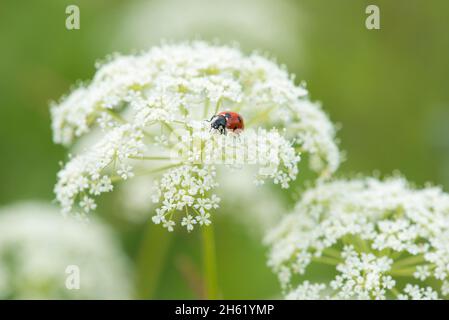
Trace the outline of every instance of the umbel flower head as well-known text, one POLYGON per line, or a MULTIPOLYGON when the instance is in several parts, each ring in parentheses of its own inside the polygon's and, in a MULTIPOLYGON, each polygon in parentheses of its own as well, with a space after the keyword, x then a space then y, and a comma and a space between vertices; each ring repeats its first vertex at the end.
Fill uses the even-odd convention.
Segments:
POLYGON ((321 182, 315 187, 305 192, 292 213, 284 218, 282 222, 267 235, 266 241, 270 245, 269 264, 278 276, 287 298, 292 299, 312 299, 325 298, 348 299, 434 299, 447 297, 449 293, 449 195, 437 187, 428 187, 424 189, 415 189, 402 177, 394 177, 382 181, 375 178, 321 182), (312 270, 317 270, 319 264, 326 265, 328 272, 318 280, 312 281, 309 276, 312 270))
POLYGON ((218 168, 224 167, 237 169, 247 165, 259 167, 255 180, 259 184, 268 179, 286 189, 296 177, 301 153, 308 153, 313 170, 327 176, 336 170, 340 161, 338 148, 335 143, 335 128, 317 104, 310 103, 304 86, 296 86, 284 68, 256 53, 246 57, 235 47, 212 45, 203 42, 157 46, 138 55, 114 56, 99 67, 91 83, 78 88, 51 108, 54 142, 69 145, 76 139, 97 128, 103 130, 90 145, 69 160, 58 174, 58 180, 55 190, 57 199, 65 213, 85 214, 96 208, 94 197, 112 190, 114 182, 129 179, 136 175, 159 176, 155 189, 148 191, 159 205, 152 220, 172 231, 177 220, 190 231, 196 225, 209 225, 210 211, 218 207, 220 200, 213 190, 217 187, 216 174, 218 168), (224 109, 238 112, 245 118, 245 130, 239 135, 222 135, 210 130, 210 124, 205 121, 224 109))
POLYGON ((123 253, 119 251, 112 235, 108 229, 94 219, 88 224, 71 219, 63 218, 55 207, 39 202, 28 202, 8 206, 0 209, 0 298, 5 299, 126 299, 131 298, 131 281, 128 271, 128 262, 123 253), (66 285, 71 283, 70 277, 75 266, 79 282, 75 288, 66 285))

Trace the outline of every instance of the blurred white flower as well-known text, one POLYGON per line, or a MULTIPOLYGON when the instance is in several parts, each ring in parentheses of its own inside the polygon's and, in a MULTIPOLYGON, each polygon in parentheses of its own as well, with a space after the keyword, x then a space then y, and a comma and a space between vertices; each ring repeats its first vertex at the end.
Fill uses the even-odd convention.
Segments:
POLYGON ((109 230, 104 226, 94 220, 87 224, 82 223, 73 219, 63 218, 55 207, 37 202, 26 202, 0 208, 0 297, 4 299, 128 299, 132 296, 130 275, 128 271, 128 262, 109 230), (66 286, 67 277, 66 268, 73 265, 78 266, 80 273, 80 288, 69 290, 66 286))
POLYGON ((255 188, 250 185, 254 178, 254 169, 248 168, 246 170, 234 171, 218 171, 218 179, 220 186, 218 193, 222 198, 226 196, 230 201, 223 202, 220 209, 220 213, 226 214, 233 218, 236 222, 244 225, 246 229, 253 233, 254 236, 259 236, 271 228, 282 218, 282 214, 287 212, 284 202, 280 196, 273 189, 268 186, 262 186, 255 188))
POLYGON ((437 187, 427 187, 423 189, 415 189, 403 177, 393 177, 383 181, 373 178, 319 182, 317 186, 304 192, 292 213, 284 218, 279 225, 272 229, 265 239, 270 246, 269 264, 278 276, 287 297, 303 297, 302 284, 295 290, 298 276, 307 278, 312 264, 326 264, 334 267, 334 273, 329 275, 325 289, 320 285, 322 292, 321 297, 342 299, 431 298, 443 297, 448 294, 447 283, 449 276, 449 195, 437 187), (410 284, 404 287, 404 282, 410 284))
POLYGON ((139 224, 147 221, 151 216, 156 204, 153 203, 150 190, 154 187, 154 180, 147 176, 137 176, 121 184, 118 189, 119 192, 117 200, 121 217, 132 223, 139 224))
MULTIPOLYGON (((312 169, 328 175, 336 170, 340 161, 338 149, 334 141, 335 129, 320 108, 307 100, 307 90, 302 86, 296 86, 289 74, 275 63, 257 54, 245 56, 235 47, 211 45, 204 42, 195 42, 172 45, 163 45, 136 56, 115 56, 99 68, 93 80, 88 86, 78 88, 59 103, 52 106, 54 141, 66 145, 95 128, 101 127, 104 132, 70 160, 58 174, 58 180, 55 190, 57 199, 65 213, 72 212, 83 214, 96 207, 91 197, 113 190, 113 182, 147 174, 162 174, 152 197, 159 205, 154 221, 172 230, 174 225, 174 213, 180 211, 185 218, 192 216, 202 225, 207 225, 209 211, 218 207, 219 199, 213 191, 217 186, 215 175, 217 164, 237 169, 247 165, 259 166, 255 180, 259 185, 268 179, 286 189, 299 172, 297 166, 302 152, 310 154, 312 169), (247 128, 240 134, 221 135, 210 131, 210 125, 204 121, 220 111, 230 109, 242 114, 247 128)), ((186 228, 192 230, 193 224, 185 224, 186 228)))
POLYGON ((160 39, 182 40, 194 36, 200 36, 206 39, 219 39, 226 42, 235 41, 244 44, 246 48, 257 48, 268 49, 283 58, 288 56, 293 64, 302 57, 302 39, 300 35, 307 18, 303 10, 298 10, 297 3, 290 1, 266 0, 191 0, 187 2, 182 0, 155 0, 130 3, 121 13, 119 32, 115 34, 117 39, 115 45, 126 43, 127 47, 138 48, 144 48, 159 43, 160 39))

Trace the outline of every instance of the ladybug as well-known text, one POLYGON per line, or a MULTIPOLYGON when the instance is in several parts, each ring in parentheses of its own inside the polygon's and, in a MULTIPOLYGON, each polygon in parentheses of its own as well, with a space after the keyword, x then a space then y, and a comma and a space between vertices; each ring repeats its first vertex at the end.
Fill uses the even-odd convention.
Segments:
POLYGON ((228 130, 234 133, 240 133, 244 128, 244 122, 242 116, 235 112, 229 111, 223 111, 214 116, 208 121, 211 122, 211 129, 217 130, 221 134, 227 134, 227 130, 228 130))

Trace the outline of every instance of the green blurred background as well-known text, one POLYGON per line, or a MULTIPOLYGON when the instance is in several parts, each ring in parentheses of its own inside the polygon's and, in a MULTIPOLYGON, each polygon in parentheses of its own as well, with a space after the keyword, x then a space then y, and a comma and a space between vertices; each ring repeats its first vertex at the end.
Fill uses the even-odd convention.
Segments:
MULTIPOLYGON (((178 40, 200 38, 209 40, 218 39, 225 43, 235 41, 247 52, 257 49, 268 52, 295 74, 297 81, 306 80, 313 100, 320 100, 334 122, 341 124, 339 135, 341 148, 347 153, 347 161, 342 165, 339 175, 379 172, 386 175, 397 169, 410 180, 419 184, 430 181, 449 189, 449 2, 444 0, 385 0, 381 1, 271 0, 191 0, 124 1, 114 0, 58 0, 29 1, 1 0, 0 5, 0 205, 28 199, 53 200, 53 187, 60 161, 66 159, 66 150, 52 143, 48 104, 68 91, 76 81, 91 79, 96 61, 115 51, 130 53, 159 43, 161 39, 178 40), (366 30, 365 25, 365 9, 368 4, 378 4, 381 14, 381 30, 366 30), (70 4, 78 5, 81 12, 81 30, 65 29, 65 7, 70 4)), ((196 298, 200 263, 200 244, 198 232, 191 235, 181 232, 168 235, 155 227, 146 233, 147 224, 132 224, 121 219, 119 214, 112 214, 115 200, 108 194, 101 203, 100 214, 115 229, 122 240, 124 250, 134 260, 142 256, 141 244, 157 239, 158 246, 167 246, 168 252, 164 259, 145 257, 138 270, 151 279, 136 279, 141 285, 139 298, 196 298)), ((219 280, 224 298, 276 298, 280 291, 276 279, 265 265, 265 250, 258 236, 251 235, 244 226, 224 217, 216 217, 219 280)), ((292 197, 286 197, 287 206, 291 205, 292 197)))

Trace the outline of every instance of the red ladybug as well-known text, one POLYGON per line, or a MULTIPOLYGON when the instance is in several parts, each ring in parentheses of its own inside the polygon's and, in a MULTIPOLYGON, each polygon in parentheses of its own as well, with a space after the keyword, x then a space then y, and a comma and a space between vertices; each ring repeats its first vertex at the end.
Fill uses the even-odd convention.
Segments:
POLYGON ((218 130, 219 133, 227 135, 227 130, 236 133, 240 133, 244 128, 244 122, 242 116, 235 112, 229 111, 223 111, 212 117, 209 121, 211 124, 211 129, 218 130))

